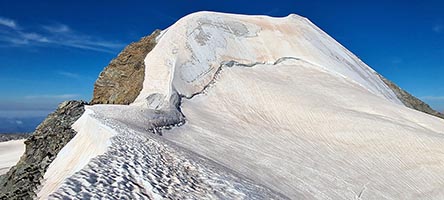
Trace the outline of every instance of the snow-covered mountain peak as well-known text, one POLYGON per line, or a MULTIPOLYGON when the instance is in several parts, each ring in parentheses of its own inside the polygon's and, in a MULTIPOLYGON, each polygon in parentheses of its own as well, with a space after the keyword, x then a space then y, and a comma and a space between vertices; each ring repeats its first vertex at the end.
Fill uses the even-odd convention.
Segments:
POLYGON ((444 121, 431 115, 431 108, 381 76, 307 19, 293 14, 286 17, 250 16, 209 12, 198 12, 184 17, 162 32, 156 31, 150 36, 128 46, 101 74, 95 85, 94 105, 85 106, 80 102, 67 103, 50 116, 37 132, 35 144, 40 160, 35 160, 32 149, 23 157, 27 161, 8 177, 10 191, 7 197, 35 197, 42 199, 309 199, 444 199, 444 155, 441 150, 444 145, 444 121), (60 148, 57 141, 68 133, 76 135, 60 148), (46 146, 59 148, 47 150, 46 146), (28 166, 39 166, 29 170, 28 166))
POLYGON ((385 85, 372 69, 307 19, 294 14, 281 18, 262 16, 252 16, 211 12, 204 11, 191 14, 184 17, 167 29, 159 36, 157 45, 145 58, 146 73, 142 91, 135 101, 135 105, 146 105, 146 99, 149 98, 149 108, 159 108, 168 106, 173 93, 177 92, 181 95, 188 97, 200 92, 208 85, 223 65, 236 63, 248 66, 256 64, 277 64, 277 61, 287 58, 304 62, 311 66, 327 71, 363 87, 372 93, 393 102, 401 104, 390 88, 385 85))

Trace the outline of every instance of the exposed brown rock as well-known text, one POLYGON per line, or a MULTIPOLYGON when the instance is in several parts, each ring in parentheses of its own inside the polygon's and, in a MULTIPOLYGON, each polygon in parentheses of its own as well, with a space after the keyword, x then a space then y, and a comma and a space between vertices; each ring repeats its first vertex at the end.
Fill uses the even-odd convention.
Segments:
POLYGON ((86 102, 80 101, 67 101, 60 104, 57 110, 49 115, 37 128, 33 134, 25 141, 26 149, 16 166, 12 167, 8 172, 8 173, 0 177, 0 199, 32 199, 36 196, 35 191, 39 185, 48 167, 62 148, 75 136, 76 132, 70 127, 83 113, 86 102))
POLYGON ((144 64, 144 59, 149 52, 153 49, 156 44, 156 37, 160 34, 160 30, 156 30, 151 35, 144 37, 139 41, 130 44, 114 59, 110 63, 100 74, 94 85, 94 90, 93 97, 90 104, 127 104, 132 103, 141 91, 144 78, 145 67, 144 64))
POLYGON ((438 112, 434 110, 427 104, 414 96, 410 94, 406 91, 402 89, 392 82, 380 75, 379 74, 380 77, 385 83, 387 85, 393 90, 397 97, 401 100, 404 105, 408 107, 428 114, 444 119, 444 114, 438 112))

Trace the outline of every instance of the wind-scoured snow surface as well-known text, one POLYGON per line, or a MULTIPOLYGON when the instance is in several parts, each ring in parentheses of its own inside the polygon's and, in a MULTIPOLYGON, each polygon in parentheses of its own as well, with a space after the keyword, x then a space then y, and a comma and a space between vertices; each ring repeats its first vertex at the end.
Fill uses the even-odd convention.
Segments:
POLYGON ((79 198, 116 199, 304 199, 444 199, 444 120, 407 108, 396 97, 375 72, 342 46, 306 19, 296 15, 280 18, 201 12, 185 16, 157 37, 158 43, 145 59, 146 73, 142 91, 134 103, 128 106, 104 105, 87 106, 85 114, 72 126, 78 133, 60 152, 45 174, 45 181, 38 193, 41 199, 79 198))

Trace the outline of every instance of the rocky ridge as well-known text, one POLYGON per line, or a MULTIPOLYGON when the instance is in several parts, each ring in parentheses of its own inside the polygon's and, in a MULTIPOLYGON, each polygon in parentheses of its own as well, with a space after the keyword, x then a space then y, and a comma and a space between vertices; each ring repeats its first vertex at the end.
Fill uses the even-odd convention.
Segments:
POLYGON ((90 104, 128 104, 133 102, 141 90, 145 72, 144 59, 147 54, 153 49, 156 44, 156 37, 160 34, 160 30, 155 30, 151 35, 147 36, 136 42, 130 44, 114 59, 110 63, 100 74, 94 85, 94 93, 90 104))
POLYGON ((429 105, 412 95, 398 86, 396 84, 380 75, 379 75, 382 80, 393 90, 396 95, 402 102, 405 106, 425 113, 444 119, 444 114, 436 111, 437 110, 432 109, 429 105))

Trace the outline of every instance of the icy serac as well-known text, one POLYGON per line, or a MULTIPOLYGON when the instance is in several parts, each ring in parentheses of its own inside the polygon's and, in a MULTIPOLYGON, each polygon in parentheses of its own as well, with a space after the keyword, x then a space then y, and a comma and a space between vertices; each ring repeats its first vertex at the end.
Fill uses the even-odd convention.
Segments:
POLYGON ((209 12, 198 12, 186 16, 162 32, 157 38, 157 44, 145 58, 145 76, 142 91, 131 105, 101 105, 87 106, 84 115, 72 126, 78 133, 60 152, 45 174, 45 181, 38 193, 41 199, 73 197, 80 198, 197 199, 444 199, 444 120, 405 107, 390 88, 383 82, 375 71, 305 18, 293 14, 282 18, 228 14, 209 12), (162 136, 151 133, 162 130, 162 136))

